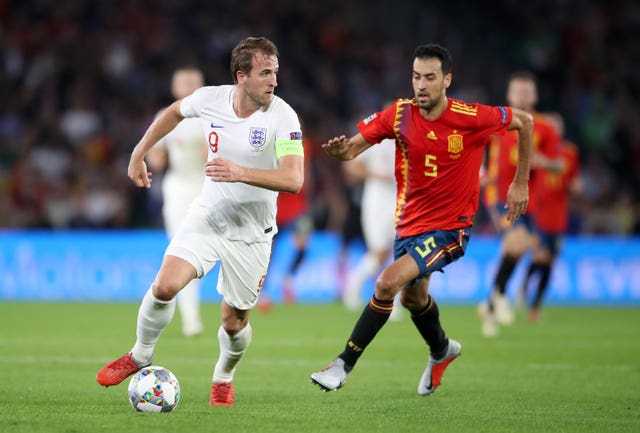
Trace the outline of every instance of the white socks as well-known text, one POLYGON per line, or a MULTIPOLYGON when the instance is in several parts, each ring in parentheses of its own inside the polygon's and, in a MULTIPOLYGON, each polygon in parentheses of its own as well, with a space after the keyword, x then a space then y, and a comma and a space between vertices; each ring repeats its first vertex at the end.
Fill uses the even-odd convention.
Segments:
POLYGON ((177 294, 177 303, 182 321, 182 327, 183 333, 187 336, 197 335, 203 331, 203 326, 200 314, 200 279, 193 279, 177 294))
POLYGON ((137 340, 132 350, 132 354, 135 361, 141 365, 148 365, 152 360, 154 348, 162 332, 171 321, 174 313, 176 305, 175 298, 170 301, 163 301, 154 297, 150 287, 142 301, 138 312, 137 323, 137 340))
POLYGON ((378 260, 375 254, 366 253, 359 262, 355 270, 350 273, 343 295, 343 300, 346 306, 352 310, 359 310, 362 306, 361 293, 364 282, 375 274, 381 265, 378 260))
POLYGON ((252 329, 249 322, 246 327, 233 336, 229 336, 221 325, 218 332, 218 337, 220 349, 220 355, 215 367, 212 380, 214 383, 223 382, 232 382, 236 367, 250 343, 252 338, 252 329))

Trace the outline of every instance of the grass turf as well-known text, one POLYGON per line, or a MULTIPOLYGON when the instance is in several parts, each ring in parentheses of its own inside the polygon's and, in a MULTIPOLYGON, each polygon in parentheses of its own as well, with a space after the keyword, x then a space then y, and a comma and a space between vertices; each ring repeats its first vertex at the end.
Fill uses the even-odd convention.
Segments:
POLYGON ((358 316, 344 311, 340 304, 277 306, 268 314, 252 312, 253 342, 238 368, 235 379, 236 405, 231 408, 212 408, 207 405, 212 370, 218 353, 216 334, 219 321, 219 305, 205 304, 206 334, 189 340, 181 335, 177 316, 161 337, 153 363, 171 369, 181 382, 182 401, 171 414, 138 414, 128 405, 126 383, 105 389, 95 383, 95 373, 106 362, 126 352, 133 343, 137 305, 123 304, 0 303, 0 432, 263 432, 350 432, 635 432, 640 431, 640 310, 628 308, 547 308, 538 325, 520 320, 494 340, 482 339, 473 307, 441 305, 441 318, 447 334, 463 342, 463 355, 450 366, 439 389, 431 397, 418 397, 415 387, 427 360, 426 348, 408 317, 400 322, 389 322, 366 351, 342 390, 325 394, 309 383, 309 374, 325 366, 342 348, 358 316))

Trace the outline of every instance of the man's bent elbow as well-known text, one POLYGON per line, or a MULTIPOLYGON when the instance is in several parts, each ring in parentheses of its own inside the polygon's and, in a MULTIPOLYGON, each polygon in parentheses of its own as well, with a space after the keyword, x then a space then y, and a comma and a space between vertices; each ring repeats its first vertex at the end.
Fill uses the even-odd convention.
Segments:
POLYGON ((283 191, 289 193, 298 194, 302 189, 304 182, 304 176, 296 176, 295 178, 291 179, 288 183, 286 189, 283 191))

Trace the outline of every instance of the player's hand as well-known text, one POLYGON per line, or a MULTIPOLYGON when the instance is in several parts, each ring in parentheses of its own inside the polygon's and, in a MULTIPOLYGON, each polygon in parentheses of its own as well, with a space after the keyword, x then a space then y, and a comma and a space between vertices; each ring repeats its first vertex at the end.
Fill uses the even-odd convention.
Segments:
POLYGON ((506 216, 508 221, 513 223, 517 218, 525 213, 528 203, 528 182, 513 182, 508 189, 507 200, 505 207, 508 211, 506 216))
POLYGON ((215 182, 236 182, 241 181, 242 177, 242 167, 241 167, 226 159, 218 157, 206 162, 205 175, 215 182))
POLYGON ((346 158, 346 155, 349 150, 349 140, 346 136, 342 135, 342 136, 332 138, 326 143, 322 144, 322 147, 328 155, 334 158, 342 160, 349 159, 351 158, 346 158))
POLYGON ((147 166, 144 160, 140 160, 132 158, 129 163, 128 168, 128 176, 133 182, 136 186, 150 188, 151 186, 152 178, 151 180, 152 173, 147 171, 147 166))

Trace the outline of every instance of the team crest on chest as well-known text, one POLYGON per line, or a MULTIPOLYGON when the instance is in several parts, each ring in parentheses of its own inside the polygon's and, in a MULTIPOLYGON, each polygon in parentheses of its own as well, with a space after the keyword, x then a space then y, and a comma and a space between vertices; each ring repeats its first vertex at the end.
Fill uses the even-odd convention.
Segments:
POLYGON ((459 134, 454 130, 452 134, 447 137, 448 145, 448 150, 450 158, 455 159, 459 159, 460 155, 464 148, 463 141, 463 136, 459 134))
POLYGON ((267 136, 267 128, 251 127, 250 132, 249 143, 250 141, 251 146, 255 148, 255 151, 259 151, 265 145, 267 136))

